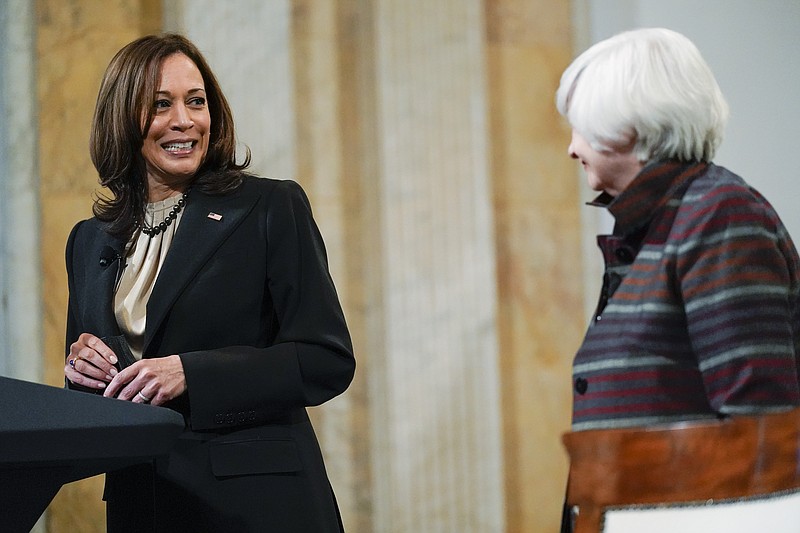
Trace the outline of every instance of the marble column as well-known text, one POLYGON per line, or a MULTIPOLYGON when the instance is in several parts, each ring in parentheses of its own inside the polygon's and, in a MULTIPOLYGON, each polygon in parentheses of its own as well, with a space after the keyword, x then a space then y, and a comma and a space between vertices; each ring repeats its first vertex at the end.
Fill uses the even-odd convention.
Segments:
POLYGON ((359 0, 292 0, 291 45, 295 124, 295 145, 297 176, 312 200, 316 217, 326 241, 330 266, 347 318, 356 353, 357 372, 353 382, 345 394, 310 412, 321 440, 328 470, 337 498, 346 529, 357 533, 371 531, 371 511, 370 442, 368 436, 369 399, 367 390, 370 353, 366 343, 367 331, 364 302, 369 291, 365 276, 364 256, 370 253, 363 240, 370 221, 365 217, 362 167, 371 157, 359 142, 361 118, 373 115, 367 111, 364 84, 359 83, 365 64, 357 60, 364 51, 359 45, 369 11, 357 6, 359 0))
POLYGON ((380 274, 382 344, 372 356, 370 395, 375 532, 448 531, 473 532, 504 530, 500 399, 496 321, 496 283, 488 131, 483 8, 479 0, 404 1, 378 0, 373 3, 378 168, 374 179, 378 182, 376 230, 379 234, 378 252, 368 256, 380 274))
POLYGON ((0 114, 3 118, 0 127, 0 375, 33 381, 41 381, 43 363, 39 355, 42 349, 41 290, 41 276, 38 243, 40 233, 38 188, 39 182, 37 157, 35 78, 35 20, 32 3, 24 0, 10 0, 0 5, 0 114))
POLYGON ((554 95, 562 72, 572 58, 572 32, 570 3, 541 0, 485 0, 487 27, 489 90, 491 106, 492 166, 496 228, 500 338, 502 368, 507 532, 558 531, 568 462, 559 438, 569 427, 571 408, 571 361, 585 331, 580 181, 574 163, 566 156, 570 130, 555 110, 554 95))
MULTIPOLYGON (((35 20, 33 6, 28 0, 10 0, 0 4, 0 114, 3 118, 0 122, 0 375, 35 382, 41 381, 43 372, 42 349, 42 320, 40 256, 38 243, 40 235, 39 210, 36 116, 35 63, 35 20)), ((46 513, 33 528, 33 533, 45 532, 46 513)))

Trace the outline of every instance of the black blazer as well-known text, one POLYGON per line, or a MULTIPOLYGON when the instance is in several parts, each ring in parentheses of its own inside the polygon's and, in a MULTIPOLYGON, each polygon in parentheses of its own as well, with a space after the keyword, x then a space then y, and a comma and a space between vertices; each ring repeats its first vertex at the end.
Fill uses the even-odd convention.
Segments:
MULTIPOLYGON (((322 403, 345 391, 352 379, 355 365, 349 333, 328 268, 325 248, 304 192, 297 183, 246 176, 242 185, 232 193, 215 197, 192 189, 176 233, 148 303, 143 358, 180 354, 185 372, 188 391, 169 405, 185 415, 188 427, 167 460, 152 469, 139 467, 107 475, 105 499, 108 503, 109 531, 145 530, 182 531, 340 531, 338 511, 305 407, 322 403)), ((66 347, 85 331, 101 337, 121 335, 113 313, 113 291, 119 264, 108 251, 123 251, 124 243, 110 236, 98 220, 78 222, 69 237, 66 254, 69 283, 69 302, 66 347)))

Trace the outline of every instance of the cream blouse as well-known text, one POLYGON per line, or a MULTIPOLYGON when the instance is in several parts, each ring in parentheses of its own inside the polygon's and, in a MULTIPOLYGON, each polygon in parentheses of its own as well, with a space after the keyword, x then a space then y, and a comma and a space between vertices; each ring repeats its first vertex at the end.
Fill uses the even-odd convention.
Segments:
MULTIPOLYGON (((116 321, 127 341, 135 358, 141 360, 146 322, 146 307, 161 268, 183 214, 182 210, 166 230, 150 237, 139 229, 134 235, 126 250, 125 259, 126 263, 121 278, 115 291, 114 306, 116 321)), ((177 195, 158 202, 146 204, 144 219, 147 226, 153 227, 164 221, 168 213, 178 202, 182 196, 177 195)))

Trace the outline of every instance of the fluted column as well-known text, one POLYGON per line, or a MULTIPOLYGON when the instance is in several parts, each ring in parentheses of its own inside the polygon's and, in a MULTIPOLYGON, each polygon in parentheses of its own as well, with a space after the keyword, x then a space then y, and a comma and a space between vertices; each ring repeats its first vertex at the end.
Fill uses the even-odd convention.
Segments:
POLYGON ((370 442, 368 436, 368 412, 367 381, 372 354, 366 345, 365 298, 368 292, 364 271, 370 267, 365 261, 370 251, 365 248, 365 206, 361 168, 371 155, 360 145, 358 133, 364 117, 372 115, 365 111, 364 85, 358 81, 365 64, 356 60, 364 50, 359 46, 365 26, 370 19, 368 9, 358 8, 353 0, 292 0, 291 46, 295 105, 295 132, 297 177, 308 193, 327 245, 330 268, 344 308, 354 345, 357 364, 356 377, 346 393, 318 408, 310 410, 315 427, 321 439, 328 472, 334 488, 346 530, 354 533, 371 531, 371 513, 370 442))
POLYGON ((502 531, 504 519, 495 300, 495 277, 491 185, 489 181, 483 11, 479 0, 404 1, 378 0, 374 2, 376 111, 379 158, 378 184, 380 255, 371 257, 381 271, 383 350, 370 369, 375 531, 397 532, 418 531, 502 531))
POLYGON ((567 460, 559 435, 569 429, 571 406, 570 376, 571 361, 585 331, 580 181, 575 164, 568 158, 569 128, 555 110, 554 96, 562 72, 572 58, 572 29, 570 3, 544 0, 485 0, 488 50, 488 81, 491 106, 492 166, 496 220, 500 339, 502 368, 507 532, 517 533, 558 531, 567 473, 567 460))
MULTIPOLYGON (((35 21, 33 6, 27 0, 11 0, 0 3, 0 114, 3 118, 0 122, 0 375, 33 381, 41 381, 44 363, 41 357, 42 337, 41 273, 39 247, 40 226, 39 221, 38 164, 35 156, 36 148, 35 21)), ((45 532, 45 517, 33 528, 32 533, 45 532)))
POLYGON ((43 362, 39 356, 42 345, 41 294, 41 274, 38 244, 40 224, 39 219, 38 166, 35 154, 37 145, 36 130, 35 47, 35 21, 33 8, 28 1, 11 0, 0 5, 0 113, 4 119, 0 123, 0 375, 35 381, 42 380, 43 362))

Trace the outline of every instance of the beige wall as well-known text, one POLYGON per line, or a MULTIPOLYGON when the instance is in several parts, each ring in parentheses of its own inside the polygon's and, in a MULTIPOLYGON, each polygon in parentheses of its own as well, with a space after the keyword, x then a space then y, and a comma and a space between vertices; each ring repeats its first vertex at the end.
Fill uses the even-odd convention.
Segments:
MULTIPOLYGON (((460 531, 494 531, 492 523, 509 532, 554 532, 558 522, 567 466, 558 436, 568 427, 570 404, 569 362, 584 329, 578 177, 565 153, 569 135, 552 106, 558 77, 572 55, 569 3, 538 0, 426 1, 386 0, 288 0, 291 102, 290 115, 292 161, 276 160, 307 188, 329 248, 332 269, 353 334, 359 365, 356 381, 344 397, 313 412, 349 532, 384 532, 382 520, 409 509, 388 509, 387 499, 415 507, 417 532, 439 523, 466 524, 460 531), (400 461, 382 443, 414 418, 437 412, 416 426, 421 464, 400 461), (451 477, 460 487, 414 482, 426 467, 451 477), (470 502, 500 496, 500 503, 476 518, 471 515, 470 502), (408 320, 421 344, 398 340, 397 320, 408 320), (409 368, 397 366, 413 357, 416 348, 438 354, 427 367, 422 359, 409 368), (438 403, 413 406, 409 414, 395 414, 414 394, 438 403), (404 227, 428 248, 427 255, 402 239, 404 227), (420 70, 419 42, 431 47, 425 69, 420 70), (414 322, 414 305, 421 305, 430 320, 414 322), (388 66, 405 69, 405 78, 393 78, 388 66), (411 5, 431 16, 422 25, 411 5), (482 480, 498 478, 501 486, 487 489, 482 480), (450 48, 449 36, 471 49, 450 48), (393 106, 407 103, 413 112, 404 114, 393 106), (455 203, 453 194, 461 188, 469 191, 455 203), (497 473, 481 471, 495 460, 497 473), (485 316, 469 310, 473 299, 485 316), (408 256, 420 260, 400 268, 408 256), (413 109, 430 110, 420 119, 413 109), (444 399, 435 395, 454 387, 444 399)), ((88 130, 99 80, 113 52, 137 36, 161 29, 160 1, 37 0, 37 20, 42 243, 46 382, 61 383, 66 284, 63 262, 64 241, 74 222, 89 215, 97 178, 88 157, 88 130)), ((50 508, 49 531, 104 531, 99 479, 65 486, 50 508)), ((184 3, 166 2, 170 21, 184 3)))
MULTIPOLYGON (((45 381, 52 385, 63 385, 63 356, 67 293, 64 257, 66 239, 74 223, 91 215, 91 195, 99 189, 96 172, 91 163, 88 152, 89 128, 100 80, 107 64, 119 48, 140 35, 155 31, 160 27, 160 4, 151 0, 37 0, 36 5, 37 66, 41 229, 41 246, 44 304, 44 353, 47 357, 44 366, 45 381)), ((104 508, 100 498, 102 493, 102 476, 67 485, 60 491, 48 510, 48 532, 105 532, 104 508)))

